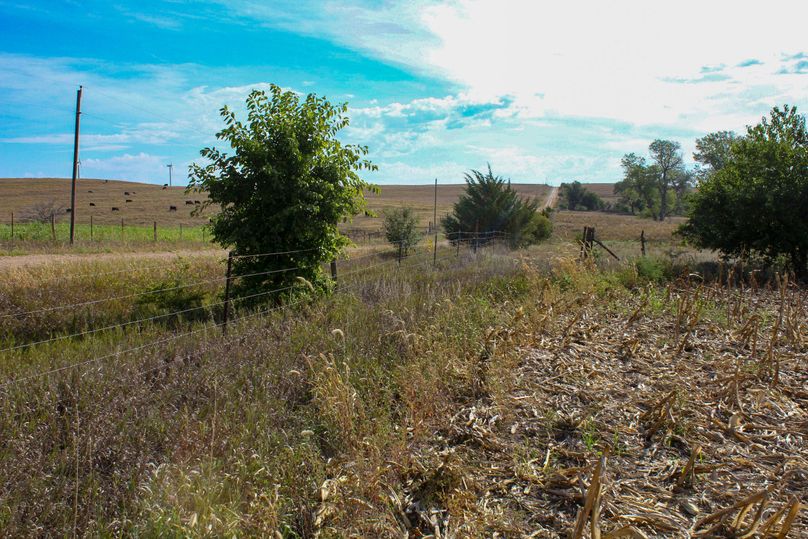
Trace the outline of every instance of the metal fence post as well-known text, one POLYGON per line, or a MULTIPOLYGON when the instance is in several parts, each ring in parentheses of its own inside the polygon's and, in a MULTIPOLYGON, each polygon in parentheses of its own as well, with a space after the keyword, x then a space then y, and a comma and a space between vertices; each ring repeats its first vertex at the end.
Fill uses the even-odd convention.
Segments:
POLYGON ((228 254, 225 293, 223 319, 223 334, 227 335, 227 328, 229 316, 230 304, 230 293, 232 278, 232 268, 233 254, 231 250, 228 254))

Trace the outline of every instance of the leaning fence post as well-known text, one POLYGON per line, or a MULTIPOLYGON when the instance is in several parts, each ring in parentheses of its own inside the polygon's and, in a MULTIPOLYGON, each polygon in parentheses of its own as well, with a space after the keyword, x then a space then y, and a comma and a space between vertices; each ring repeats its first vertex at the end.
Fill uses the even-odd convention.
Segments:
POLYGON ((223 319, 223 334, 227 335, 227 328, 230 306, 230 293, 232 277, 232 268, 233 254, 231 250, 228 254, 226 278, 223 319))
POLYGON ((643 231, 642 229, 640 238, 641 244, 641 253, 643 257, 646 256, 646 241, 644 233, 644 229, 643 231))
POLYGON ((332 280, 337 281, 337 264, 336 260, 332 260, 330 264, 330 267, 332 280))

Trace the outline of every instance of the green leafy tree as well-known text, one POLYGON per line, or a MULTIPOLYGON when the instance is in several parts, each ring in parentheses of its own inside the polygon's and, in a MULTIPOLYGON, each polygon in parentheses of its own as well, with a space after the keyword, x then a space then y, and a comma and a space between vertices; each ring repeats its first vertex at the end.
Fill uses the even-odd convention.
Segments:
POLYGON ((715 249, 729 256, 758 255, 769 260, 785 255, 796 273, 803 279, 808 277, 808 150, 808 133, 805 116, 799 115, 796 108, 786 105, 781 109, 776 107, 757 125, 748 128, 746 136, 735 141, 731 146, 729 157, 722 167, 702 181, 692 198, 689 220, 682 228, 682 233, 700 247, 715 249))
POLYGON ((633 153, 628 153, 622 158, 621 165, 624 171, 624 177, 622 181, 616 183, 615 192, 620 195, 620 202, 627 207, 632 214, 647 211, 656 219, 656 212, 659 205, 659 196, 655 181, 656 171, 655 166, 647 164, 646 159, 633 153))
MULTIPOLYGON (((191 164, 189 172, 189 190, 208 192, 208 203, 220 205, 220 212, 212 218, 210 226, 214 240, 235 254, 234 271, 236 275, 263 274, 236 279, 235 294, 254 294, 280 288, 293 288, 300 276, 316 287, 326 286, 322 264, 335 258, 350 241, 338 232, 338 223, 365 209, 364 190, 379 191, 359 176, 361 170, 375 170, 376 166, 366 159, 367 147, 344 144, 337 139, 337 133, 348 125, 347 104, 333 105, 324 98, 311 94, 302 98, 273 84, 269 93, 253 90, 246 99, 247 121, 243 124, 226 105, 220 112, 226 126, 216 136, 232 149, 230 154, 215 148, 205 148, 200 152, 208 164, 191 164), (286 254, 267 256, 263 254, 277 252, 286 254)), ((267 294, 257 300, 276 301, 280 296, 267 294)))
POLYGON ((548 237, 551 231, 551 225, 547 216, 538 211, 539 201, 534 199, 520 197, 505 179, 493 175, 490 165, 487 174, 474 170, 465 174, 466 187, 465 191, 454 205, 452 213, 443 218, 442 225, 450 239, 469 239, 476 231, 481 238, 493 237, 493 233, 507 233, 512 248, 532 244, 548 237))
POLYGON ((578 181, 574 181, 570 183, 563 183, 559 189, 560 206, 565 209, 576 210, 585 210, 592 211, 602 209, 604 205, 602 199, 595 193, 588 189, 578 181))
POLYGON ((657 139, 652 142, 649 146, 650 153, 655 166, 655 173, 660 203, 657 219, 663 222, 668 214, 668 192, 671 188, 673 179, 683 171, 683 160, 680 143, 672 141, 657 139))
POLYGON ((708 173, 717 171, 725 167, 731 156, 731 146, 738 138, 734 132, 730 131, 718 131, 707 135, 701 138, 696 139, 696 150, 693 154, 693 158, 696 162, 701 164, 704 172, 708 173))
POLYGON ((397 248, 401 246, 402 251, 406 255, 411 247, 417 244, 420 240, 421 236, 417 229, 417 219, 412 207, 403 207, 389 210, 384 213, 384 218, 383 227, 386 239, 397 248))

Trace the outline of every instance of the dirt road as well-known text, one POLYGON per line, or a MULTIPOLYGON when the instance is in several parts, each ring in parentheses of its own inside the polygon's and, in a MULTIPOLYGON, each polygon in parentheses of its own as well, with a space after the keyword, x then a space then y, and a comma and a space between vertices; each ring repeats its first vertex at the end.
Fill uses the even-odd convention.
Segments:
POLYGON ((129 260, 164 260, 168 261, 181 257, 210 256, 220 254, 225 257, 225 251, 216 249, 207 249, 205 250, 185 250, 157 252, 104 253, 74 254, 38 254, 15 256, 6 256, 0 257, 0 271, 47 264, 78 263, 129 260))
POLYGON ((539 209, 542 210, 546 208, 554 208, 558 201, 558 197, 559 187, 552 187, 547 196, 544 202, 539 209))

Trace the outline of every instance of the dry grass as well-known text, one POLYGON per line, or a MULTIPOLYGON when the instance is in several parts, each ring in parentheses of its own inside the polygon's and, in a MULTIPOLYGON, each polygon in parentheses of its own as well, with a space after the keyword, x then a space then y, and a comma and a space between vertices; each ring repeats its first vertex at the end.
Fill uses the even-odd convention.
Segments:
MULTIPOLYGON (((217 210, 213 207, 209 208, 200 216, 196 217, 189 215, 194 206, 185 205, 185 201, 204 200, 204 194, 185 194, 183 186, 164 189, 158 185, 112 180, 81 179, 77 191, 77 223, 88 224, 91 214, 95 224, 119 225, 122 218, 127 226, 150 226, 156 221, 159 227, 202 226, 217 210), (168 211, 171 205, 178 207, 176 212, 168 211), (118 207, 119 211, 112 212, 111 207, 118 207)), ((66 179, 47 178, 37 179, 6 178, 0 180, 0 223, 9 224, 12 211, 18 219, 28 209, 36 205, 53 201, 69 208, 70 192, 70 181, 66 179)), ((434 187, 430 185, 391 185, 382 187, 380 195, 368 194, 369 209, 378 213, 380 217, 357 216, 353 221, 344 225, 345 230, 360 232, 380 230, 383 210, 406 205, 415 208, 421 226, 426 226, 433 218, 434 187)), ((438 212, 439 218, 449 212, 464 188, 463 184, 438 185, 438 212)), ((548 186, 535 184, 513 184, 522 195, 543 199, 549 190, 548 186)), ((57 216, 57 222, 69 222, 69 214, 63 213, 57 216)))
MULTIPOLYGON (((321 301, 303 301, 291 310, 242 320, 226 335, 201 324, 199 334, 56 376, 0 390, 0 475, 0 529, 13 536, 66 535, 357 537, 729 537, 804 537, 808 518, 800 506, 808 497, 808 372, 808 292, 781 279, 762 286, 751 277, 704 284, 694 275, 662 283, 647 281, 634 265, 623 264, 608 272, 558 255, 576 245, 558 242, 526 253, 440 251, 438 270, 432 270, 428 248, 398 268, 385 253, 356 262, 370 273, 341 272, 343 291, 321 301)), ((173 335, 170 327, 155 325, 22 353, 0 354, 5 378, 70 363, 173 335)), ((37 299, 31 281, 19 292, 10 279, 7 292, 29 305, 37 299)), ((47 320, 32 320, 21 332, 46 331, 47 320)), ((113 316, 127 305, 119 304, 95 316, 113 316)), ((55 299, 70 295, 66 284, 55 299)), ((222 271, 212 258, 209 272, 222 271)))
POLYGON ((553 215, 554 235, 565 240, 572 240, 581 235, 584 226, 592 226, 596 228, 598 238, 603 241, 610 240, 623 241, 621 240, 639 241, 641 232, 645 230, 645 236, 648 241, 655 242, 669 242, 676 241, 674 234, 679 225, 685 222, 685 217, 672 217, 663 222, 655 221, 651 219, 628 215, 600 212, 558 210, 553 215))

